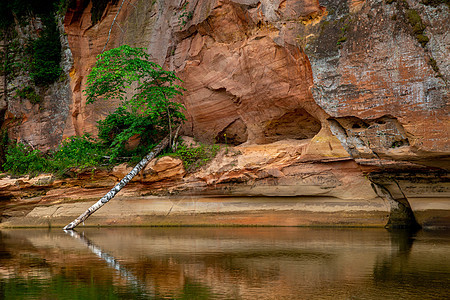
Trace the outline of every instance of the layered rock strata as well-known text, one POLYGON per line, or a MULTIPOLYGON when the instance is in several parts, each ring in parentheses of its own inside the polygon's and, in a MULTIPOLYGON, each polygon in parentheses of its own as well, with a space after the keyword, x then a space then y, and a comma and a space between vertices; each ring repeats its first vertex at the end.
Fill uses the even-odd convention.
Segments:
MULTIPOLYGON (((412 209, 419 224, 428 228, 447 227, 448 219, 450 186, 448 176, 444 173, 428 173, 426 177, 418 177, 419 171, 424 172, 424 167, 405 162, 399 171, 397 162, 393 162, 389 167, 390 178, 386 176, 386 170, 374 165, 365 171, 351 158, 313 160, 309 158, 306 147, 309 141, 286 140, 264 145, 243 145, 235 147, 226 147, 206 166, 195 172, 187 174, 179 158, 164 157, 150 164, 114 199, 87 221, 87 225, 267 225, 294 226, 401 226, 412 225, 407 217, 412 209)), ((43 176, 31 179, 3 179, 0 197, 14 199, 3 210, 2 226, 62 226, 80 214, 101 197, 132 168, 122 165, 107 173, 101 171, 80 173, 74 179, 56 180, 50 176, 43 176)))
MULTIPOLYGON (((445 4, 427 5, 417 1, 344 1, 310 0, 264 1, 252 0, 218 1, 136 1, 109 3, 99 22, 91 22, 91 3, 79 1, 68 10, 64 24, 74 61, 71 76, 72 101, 63 134, 68 136, 86 131, 95 132, 95 122, 114 109, 117 103, 100 101, 88 106, 82 93, 89 70, 101 50, 124 44, 145 47, 156 62, 176 71, 182 80, 187 93, 177 101, 185 103, 187 120, 183 132, 203 142, 227 144, 228 152, 220 155, 206 167, 194 173, 186 173, 179 162, 161 161, 162 169, 144 172, 129 189, 130 197, 154 194, 165 203, 160 211, 150 209, 150 214, 171 216, 178 206, 187 217, 191 212, 183 197, 264 197, 250 210, 238 210, 242 217, 265 207, 263 216, 272 211, 318 212, 305 204, 315 198, 323 214, 330 210, 340 216, 332 221, 297 217, 296 221, 283 223, 284 216, 265 221, 250 218, 245 224, 285 225, 344 224, 346 216, 337 212, 372 211, 379 221, 366 223, 407 225, 416 222, 430 227, 450 225, 448 185, 449 146, 448 139, 448 47, 449 7, 445 4), (278 203, 290 203, 283 208, 278 203)), ((216 207, 218 213, 235 213, 224 198, 215 198, 211 201, 195 200, 195 212, 213 213, 207 207, 216 207)), ((87 199, 81 187, 90 184, 78 182, 80 197, 64 193, 62 187, 36 200, 49 203, 78 198, 87 199)), ((237 206, 245 206, 255 198, 239 198, 237 206)), ((116 181, 112 172, 103 182, 116 181)), ((190 217, 180 223, 189 224, 197 217, 190 217)), ((116 168, 116 174, 124 173, 126 167, 116 168)), ((94 185, 103 190, 103 184, 94 185)), ((355 225, 360 221, 348 221, 355 225)))

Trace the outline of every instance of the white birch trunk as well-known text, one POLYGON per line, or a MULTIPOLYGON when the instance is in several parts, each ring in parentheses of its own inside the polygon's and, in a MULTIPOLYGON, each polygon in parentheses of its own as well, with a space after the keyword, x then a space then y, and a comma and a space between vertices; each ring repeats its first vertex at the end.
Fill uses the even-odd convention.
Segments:
POLYGON ((71 230, 73 229, 82 222, 83 222, 92 214, 100 208, 106 203, 110 200, 134 177, 154 158, 165 148, 169 145, 169 137, 166 137, 148 154, 134 167, 132 171, 131 171, 115 186, 104 196, 76 219, 62 229, 67 230, 71 230))

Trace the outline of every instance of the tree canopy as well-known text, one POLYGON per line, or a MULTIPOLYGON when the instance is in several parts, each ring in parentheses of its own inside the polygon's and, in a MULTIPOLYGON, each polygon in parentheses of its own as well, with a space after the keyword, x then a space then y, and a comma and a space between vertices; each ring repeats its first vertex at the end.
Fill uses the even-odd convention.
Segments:
POLYGON ((92 103, 100 99, 105 100, 121 100, 121 105, 104 120, 99 122, 99 137, 109 143, 112 148, 112 156, 118 156, 125 143, 132 137, 137 135, 141 136, 141 143, 154 143, 164 135, 168 133, 172 139, 172 129, 186 119, 182 113, 183 105, 174 101, 174 97, 182 94, 183 88, 176 83, 182 81, 171 71, 163 70, 161 66, 151 61, 151 57, 146 53, 144 48, 134 48, 127 45, 122 46, 106 51, 98 56, 97 62, 88 76, 86 88, 84 92, 87 97, 87 103, 92 103))

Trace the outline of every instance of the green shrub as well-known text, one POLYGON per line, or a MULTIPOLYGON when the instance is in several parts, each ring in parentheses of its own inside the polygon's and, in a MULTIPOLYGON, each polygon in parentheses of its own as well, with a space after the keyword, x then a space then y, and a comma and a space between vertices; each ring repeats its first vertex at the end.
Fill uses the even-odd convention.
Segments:
POLYGON ((6 129, 2 129, 1 131, 0 129, 0 170, 4 170, 3 167, 3 165, 6 161, 6 155, 8 147, 9 142, 8 133, 6 129))
POLYGON ((183 162, 184 166, 187 171, 193 171, 205 165, 209 162, 216 156, 220 149, 220 145, 207 145, 201 144, 197 147, 189 147, 185 145, 180 145, 175 153, 170 153, 168 155, 180 158, 183 162))
POLYGON ((93 138, 88 134, 84 134, 83 136, 73 136, 64 140, 60 146, 51 155, 51 162, 52 170, 60 172, 70 168, 84 168, 95 167, 104 162, 105 160, 104 156, 106 151, 98 141, 93 138))
POLYGON ((87 134, 84 135, 71 137, 63 141, 61 145, 56 150, 46 154, 40 151, 22 143, 10 143, 7 148, 6 157, 6 161, 3 165, 4 170, 15 175, 36 175, 40 173, 52 172, 58 175, 62 175, 67 170, 71 168, 78 168, 82 169, 87 168, 96 167, 104 162, 105 149, 94 139, 87 134))
POLYGON ((130 113, 122 107, 119 107, 116 111, 110 114, 103 120, 99 121, 97 127, 99 131, 98 136, 105 147, 110 149, 112 159, 125 156, 136 156, 141 157, 147 153, 149 149, 153 147, 163 137, 158 127, 158 122, 148 115, 130 113), (139 143, 136 149, 126 149, 127 142, 134 136, 139 136, 139 143))
POLYGON ((3 166, 4 170, 15 175, 19 175, 26 174, 34 175, 50 171, 50 165, 48 160, 40 150, 33 149, 29 146, 19 143, 17 144, 13 144, 9 146, 6 155, 6 162, 3 166))

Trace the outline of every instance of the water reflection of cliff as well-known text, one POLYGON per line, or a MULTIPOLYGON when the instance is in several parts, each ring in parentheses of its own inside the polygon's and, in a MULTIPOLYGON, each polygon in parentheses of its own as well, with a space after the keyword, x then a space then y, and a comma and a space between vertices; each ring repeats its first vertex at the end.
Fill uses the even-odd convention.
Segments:
POLYGON ((388 287, 394 290, 397 289, 399 298, 419 299, 421 294, 425 291, 430 291, 429 298, 443 299, 450 294, 450 265, 447 261, 449 246, 448 241, 449 233, 443 231, 439 232, 421 232, 405 230, 392 230, 390 234, 392 246, 390 253, 385 253, 378 256, 375 262, 373 272, 373 282, 382 289, 388 287), (410 294, 403 292, 401 287, 406 285, 411 287, 410 294), (435 288, 438 282, 442 282, 443 286, 440 288, 435 288), (416 238, 420 240, 416 248, 415 242, 416 238))
POLYGON ((450 254, 450 238, 444 235, 432 236, 420 233, 416 236, 395 235, 380 229, 341 229, 273 228, 159 228, 147 229, 139 228, 109 229, 87 229, 80 238, 72 238, 61 231, 49 232, 41 230, 15 230, 2 233, 0 241, 0 273, 1 287, 11 286, 17 278, 24 280, 37 279, 51 285, 66 287, 67 282, 91 292, 109 295, 129 296, 133 298, 164 298, 191 299, 198 296, 204 299, 218 298, 237 299, 296 299, 369 297, 390 295, 398 290, 406 295, 414 291, 424 295, 433 288, 438 295, 444 295, 449 272, 450 264, 440 258, 450 254), (420 286, 416 288, 410 285, 419 277, 424 278, 429 287, 420 286), (437 271, 439 278, 432 278, 437 271))

